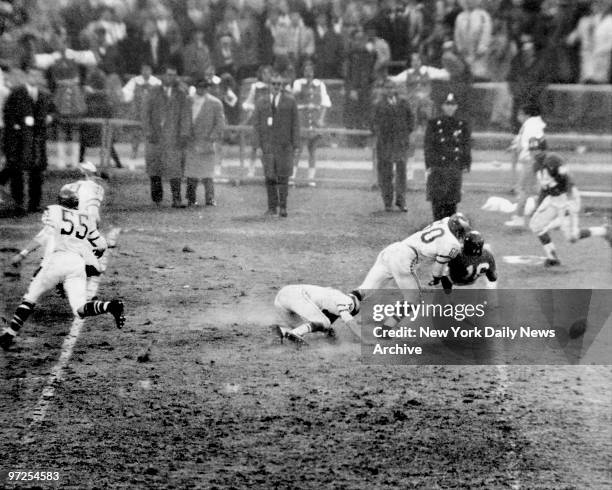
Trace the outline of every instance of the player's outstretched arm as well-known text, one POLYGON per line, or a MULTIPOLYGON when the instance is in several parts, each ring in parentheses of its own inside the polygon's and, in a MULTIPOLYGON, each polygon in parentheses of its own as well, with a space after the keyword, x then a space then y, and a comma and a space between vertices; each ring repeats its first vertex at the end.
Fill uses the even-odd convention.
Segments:
POLYGON ((48 239, 52 236, 53 232, 53 228, 48 225, 46 225, 20 252, 12 257, 10 263, 15 267, 19 267, 23 259, 32 252, 36 250, 40 247, 45 245, 48 239))

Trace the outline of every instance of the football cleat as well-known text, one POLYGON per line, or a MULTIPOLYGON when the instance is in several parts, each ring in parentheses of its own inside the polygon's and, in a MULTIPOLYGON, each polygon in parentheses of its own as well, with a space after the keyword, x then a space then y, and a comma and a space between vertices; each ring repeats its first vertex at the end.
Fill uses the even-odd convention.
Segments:
POLYGON ((287 332, 288 334, 288 329, 285 328, 280 325, 274 325, 273 328, 275 333, 279 336, 281 342, 282 344, 284 340, 286 337, 287 332))
POLYGON ((544 266, 547 267, 553 267, 561 265, 561 261, 559 259, 555 258, 547 258, 544 262, 544 266))
POLYGON ((338 340, 338 338, 335 330, 331 327, 330 328, 326 330, 326 337, 328 342, 333 343, 337 342, 338 340))
POLYGON ((290 331, 286 331, 285 338, 293 342, 299 347, 303 346, 301 345, 306 345, 306 342, 303 337, 290 331))
POLYGON ((7 351, 13 345, 16 335, 16 333, 12 329, 8 328, 3 329, 2 334, 0 334, 0 346, 3 350, 7 351))
POLYGON ((125 322, 124 309, 124 305, 122 301, 118 300, 111 300, 108 308, 108 312, 112 314, 115 320, 117 329, 121 329, 124 326, 125 322))

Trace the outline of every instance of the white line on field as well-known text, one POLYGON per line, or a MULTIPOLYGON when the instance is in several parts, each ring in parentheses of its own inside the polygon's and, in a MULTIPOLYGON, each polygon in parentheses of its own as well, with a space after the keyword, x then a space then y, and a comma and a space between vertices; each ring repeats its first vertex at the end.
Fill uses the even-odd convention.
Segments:
MULTIPOLYGON (((60 356, 57 363, 53 367, 35 407, 32 412, 31 421, 25 434, 21 442, 28 443, 34 442, 36 437, 36 430, 44 420, 51 404, 57 387, 63 378, 64 371, 70 360, 75 346, 84 324, 84 319, 75 317, 72 323, 69 333, 62 344, 60 356)), ((112 228, 107 235, 108 247, 114 247, 121 228, 112 228)), ((93 297, 96 293, 99 285, 99 281, 91 281, 87 291, 87 299, 93 297)), ((108 252, 101 258, 100 263, 102 270, 106 269, 110 252, 108 252)))

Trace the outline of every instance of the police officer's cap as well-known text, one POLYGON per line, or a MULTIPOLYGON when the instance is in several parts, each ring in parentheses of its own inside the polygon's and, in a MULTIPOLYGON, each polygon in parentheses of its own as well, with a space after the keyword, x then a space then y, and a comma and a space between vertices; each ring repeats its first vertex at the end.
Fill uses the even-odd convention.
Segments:
POLYGON ((457 101, 453 93, 449 93, 443 103, 443 104, 452 105, 458 105, 457 101))

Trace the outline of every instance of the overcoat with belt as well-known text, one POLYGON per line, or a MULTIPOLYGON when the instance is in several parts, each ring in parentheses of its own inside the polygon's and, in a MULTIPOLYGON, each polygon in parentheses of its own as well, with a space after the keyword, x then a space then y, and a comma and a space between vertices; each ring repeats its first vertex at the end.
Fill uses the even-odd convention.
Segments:
POLYGON ((184 174, 186 178, 200 179, 213 177, 215 164, 219 161, 219 145, 222 140, 226 123, 222 102, 213 95, 207 94, 198 114, 193 115, 193 99, 189 98, 189 111, 192 115, 190 138, 185 157, 185 169, 184 174))

